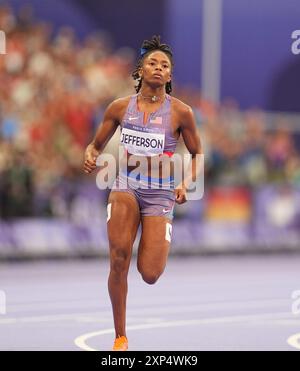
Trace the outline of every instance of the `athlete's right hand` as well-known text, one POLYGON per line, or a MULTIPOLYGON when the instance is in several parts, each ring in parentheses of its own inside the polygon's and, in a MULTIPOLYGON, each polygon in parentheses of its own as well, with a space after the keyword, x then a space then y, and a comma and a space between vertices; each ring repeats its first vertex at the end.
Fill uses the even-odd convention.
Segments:
POLYGON ((99 152, 91 145, 89 145, 86 150, 85 153, 84 171, 89 174, 90 173, 96 168, 96 160, 99 154, 99 152))

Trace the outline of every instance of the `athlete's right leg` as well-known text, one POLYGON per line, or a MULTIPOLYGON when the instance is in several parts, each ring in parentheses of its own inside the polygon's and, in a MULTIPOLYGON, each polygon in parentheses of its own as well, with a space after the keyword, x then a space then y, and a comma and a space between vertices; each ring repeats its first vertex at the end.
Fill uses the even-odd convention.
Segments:
POLYGON ((132 248, 137 232, 140 220, 140 213, 138 203, 135 198, 134 194, 122 191, 111 191, 108 201, 107 211, 108 210, 107 226, 110 252, 110 272, 108 282, 109 293, 112 305, 116 338, 119 336, 126 336, 126 308, 127 286, 127 278, 132 252, 132 248))

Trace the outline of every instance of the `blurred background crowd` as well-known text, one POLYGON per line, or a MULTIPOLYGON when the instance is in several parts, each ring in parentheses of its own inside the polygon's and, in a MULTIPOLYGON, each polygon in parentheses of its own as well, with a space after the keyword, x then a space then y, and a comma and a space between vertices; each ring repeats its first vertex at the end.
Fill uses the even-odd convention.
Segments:
MULTIPOLYGON (((79 41, 71 28, 65 27, 54 34, 50 23, 35 21, 30 8, 25 7, 17 15, 7 6, 1 6, 0 11, 0 29, 5 31, 7 39, 6 56, 0 58, 0 208, 2 218, 39 215, 55 217, 55 203, 58 190, 62 186, 69 189, 68 196, 72 197, 78 182, 86 182, 87 178, 82 171, 83 153, 101 120, 105 107, 116 98, 134 93, 134 84, 131 75, 137 56, 134 50, 127 48, 114 50, 109 33, 95 33, 79 41)), ((218 105, 202 99, 200 92, 188 87, 178 86, 175 81, 173 95, 193 106, 203 144, 205 156, 205 181, 206 187, 212 184, 255 186, 271 182, 285 182, 296 185, 300 183, 300 165, 298 135, 291 124, 295 118, 288 115, 271 115, 256 109, 241 111, 236 101, 228 99, 218 105)))
MULTIPOLYGON (((27 252, 34 246, 52 251, 54 246, 70 254, 76 244, 87 252, 91 247, 97 251, 100 247, 107 253, 105 227, 107 190, 102 192, 96 188, 95 176, 86 175, 82 169, 85 148, 91 140, 108 104, 117 98, 135 93, 134 84, 131 74, 139 57, 137 48, 116 43, 113 34, 105 30, 96 30, 80 36, 72 26, 56 25, 36 17, 31 6, 23 6, 17 10, 3 4, 0 8, 0 29, 6 34, 6 53, 0 57, 0 251, 10 254, 13 248, 24 249, 27 244, 26 235, 32 235, 27 252)), ((182 55, 174 52, 175 70, 172 94, 193 107, 205 155, 204 196, 200 201, 192 201, 175 208, 176 235, 173 250, 195 248, 198 252, 206 246, 216 246, 222 249, 236 247, 241 249, 247 246, 297 246, 300 222, 300 139, 298 125, 299 115, 295 112, 268 110, 262 105, 250 104, 256 100, 251 98, 244 108, 237 97, 223 96, 218 104, 206 99, 199 87, 183 82, 188 67, 181 64, 182 55)), ((117 155, 119 135, 119 129, 107 145, 105 151, 117 155)), ((187 150, 180 139, 177 150, 182 153, 187 150)), ((248 87, 239 85, 241 95, 248 87)))
POLYGON ((8 7, 0 7, 0 29, 5 31, 7 39, 6 56, 0 58, 0 135, 1 211, 2 217, 33 215, 53 215, 52 203, 56 188, 64 179, 77 180, 83 177, 82 168, 83 152, 101 119, 106 104, 118 96, 131 93, 132 89, 129 73, 132 66, 132 55, 126 50, 116 52, 111 50, 108 37, 100 34, 93 35, 80 43, 71 29, 65 27, 53 36, 50 24, 37 22, 32 19, 30 8, 25 8, 17 15, 8 7))

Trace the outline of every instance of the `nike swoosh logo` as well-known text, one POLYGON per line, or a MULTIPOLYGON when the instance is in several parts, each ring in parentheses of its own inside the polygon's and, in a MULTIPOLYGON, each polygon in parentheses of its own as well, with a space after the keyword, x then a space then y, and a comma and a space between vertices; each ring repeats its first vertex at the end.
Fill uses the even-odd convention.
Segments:
POLYGON ((167 209, 168 210, 165 209, 161 210, 165 213, 171 211, 167 209))
POLYGON ((130 117, 128 118, 131 122, 131 120, 135 120, 139 118, 137 117, 130 117))

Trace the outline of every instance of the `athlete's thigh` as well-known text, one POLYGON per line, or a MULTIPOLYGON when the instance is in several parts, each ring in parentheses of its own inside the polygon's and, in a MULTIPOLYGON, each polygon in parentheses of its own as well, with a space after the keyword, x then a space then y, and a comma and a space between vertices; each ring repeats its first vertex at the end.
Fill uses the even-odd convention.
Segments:
POLYGON ((138 250, 138 261, 137 263, 139 271, 150 270, 155 269, 159 274, 163 271, 165 267, 170 247, 171 239, 172 224, 171 220, 163 216, 143 216, 141 221, 142 223, 142 232, 138 250))
POLYGON ((131 248, 136 236, 137 231, 140 221, 140 213, 138 203, 134 196, 127 192, 112 191, 109 196, 107 207, 107 227, 109 243, 111 248, 125 248, 129 247, 131 248))

